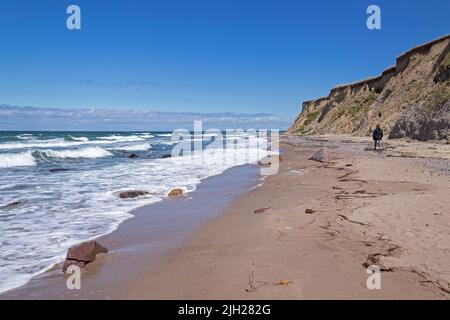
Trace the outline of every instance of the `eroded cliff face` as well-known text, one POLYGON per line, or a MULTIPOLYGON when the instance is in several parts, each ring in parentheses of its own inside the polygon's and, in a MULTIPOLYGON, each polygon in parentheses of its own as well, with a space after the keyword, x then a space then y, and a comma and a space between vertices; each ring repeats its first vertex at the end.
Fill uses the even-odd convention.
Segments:
POLYGON ((450 139, 450 35, 444 37, 415 48, 398 57, 396 65, 386 70, 379 76, 351 84, 334 88, 327 97, 303 103, 302 111, 288 132, 297 134, 347 134, 363 136, 370 135, 376 124, 380 124, 390 138, 398 138, 407 137, 420 140, 441 139, 450 139))

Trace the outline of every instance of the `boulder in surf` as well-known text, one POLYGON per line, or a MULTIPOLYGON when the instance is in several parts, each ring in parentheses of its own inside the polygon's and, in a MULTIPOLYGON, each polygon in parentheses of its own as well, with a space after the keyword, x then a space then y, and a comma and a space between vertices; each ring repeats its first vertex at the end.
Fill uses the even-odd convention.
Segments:
POLYGON ((96 258, 97 254, 103 253, 107 253, 109 251, 101 245, 96 241, 88 241, 77 245, 70 247, 67 253, 65 261, 63 267, 63 272, 65 273, 70 265, 75 265, 82 268, 89 263, 93 262, 96 258))
POLYGON ((144 196, 149 194, 149 192, 142 190, 129 190, 127 191, 123 191, 119 193, 119 198, 124 199, 135 198, 140 196, 144 196))
POLYGON ((176 188, 172 190, 168 193, 168 195, 166 196, 171 197, 179 197, 183 195, 184 193, 184 191, 183 190, 179 188, 176 188))

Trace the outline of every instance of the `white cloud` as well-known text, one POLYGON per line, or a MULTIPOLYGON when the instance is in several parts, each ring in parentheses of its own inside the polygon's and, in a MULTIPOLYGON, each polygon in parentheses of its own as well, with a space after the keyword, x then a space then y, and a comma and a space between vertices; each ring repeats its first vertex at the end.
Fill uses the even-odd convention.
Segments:
POLYGON ((181 112, 167 112, 124 109, 61 109, 11 106, 12 105, 0 105, 0 130, 95 130, 99 131, 106 130, 121 130, 125 131, 132 130, 172 130, 178 128, 191 129, 195 120, 203 120, 205 128, 216 128, 220 129, 233 128, 278 129, 285 130, 291 123, 291 119, 270 114, 260 113, 256 114, 238 113, 203 113, 181 112))

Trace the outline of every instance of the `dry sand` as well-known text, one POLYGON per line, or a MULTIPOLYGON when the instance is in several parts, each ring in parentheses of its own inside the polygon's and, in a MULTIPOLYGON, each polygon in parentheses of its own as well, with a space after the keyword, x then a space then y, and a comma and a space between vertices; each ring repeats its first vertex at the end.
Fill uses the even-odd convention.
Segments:
POLYGON ((319 137, 313 138, 285 137, 282 146, 285 150, 279 173, 266 179, 262 186, 243 195, 220 216, 205 224, 185 243, 156 266, 149 266, 143 277, 129 282, 115 298, 160 299, 450 299, 450 215, 449 146, 401 141, 384 143, 384 152, 371 152, 372 142, 367 139, 343 137, 319 137), (381 269, 381 290, 368 290, 366 284, 368 276, 364 265, 378 265, 381 269), (317 148, 327 146, 331 156, 331 163, 324 164, 308 160, 317 148), (272 208, 260 214, 253 213, 257 208, 272 208), (315 210, 313 214, 304 213, 307 208, 315 210))

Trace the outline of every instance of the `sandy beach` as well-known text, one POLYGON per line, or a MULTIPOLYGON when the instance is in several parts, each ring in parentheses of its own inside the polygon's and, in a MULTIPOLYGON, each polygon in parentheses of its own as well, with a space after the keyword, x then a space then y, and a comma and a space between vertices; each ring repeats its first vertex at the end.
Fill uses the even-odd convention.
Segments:
POLYGON ((448 168, 449 145, 439 146, 440 154, 436 155, 437 148, 431 144, 418 144, 402 141, 388 142, 383 153, 369 151, 370 140, 358 138, 288 138, 283 146, 285 150, 279 174, 268 178, 261 187, 244 195, 220 216, 202 227, 188 242, 174 252, 165 263, 151 270, 144 278, 131 283, 125 295, 116 298, 188 299, 323 299, 449 299, 450 261, 449 257, 450 241, 448 207, 449 173, 448 168), (382 270, 382 290, 368 290, 366 284, 366 263, 379 265, 382 270), (317 148, 327 146, 331 153, 331 162, 327 165, 308 160, 317 148), (253 213, 257 208, 272 208, 260 214, 253 213), (304 213, 307 208, 314 209, 313 215, 304 213))
POLYGON ((423 1, 307 1, 121 1, 58 1, 3 1, 0 36, 7 45, 1 52, 0 98, 0 301, 38 300, 80 301, 145 301, 146 312, 186 318, 277 316, 302 311, 298 301, 335 300, 450 300, 450 65, 449 0, 423 1))
MULTIPOLYGON (((283 137, 283 155, 279 173, 264 180, 263 184, 255 188, 246 188, 259 181, 253 178, 236 184, 242 186, 240 196, 227 205, 219 204, 220 212, 212 220, 206 216, 197 221, 195 231, 178 238, 180 244, 174 245, 151 259, 144 254, 150 238, 142 237, 145 232, 145 215, 141 214, 128 221, 141 226, 141 230, 127 226, 127 222, 110 235, 98 240, 113 248, 111 253, 101 256, 84 270, 82 291, 70 292, 65 289, 62 275, 44 276, 26 286, 3 295, 2 298, 45 299, 49 298, 142 299, 450 299, 450 218, 448 214, 450 179, 450 145, 421 143, 404 140, 385 141, 383 152, 372 152, 370 139, 343 137, 283 137), (374 264, 381 268, 381 290, 368 290, 366 283, 368 276, 365 268, 374 264), (321 147, 326 147, 330 154, 330 162, 326 164, 308 160, 321 147), (312 209, 312 214, 305 213, 306 209, 312 209)), ((203 210, 214 208, 214 191, 203 197, 203 210)), ((183 200, 174 200, 171 205, 182 204, 183 200)))

